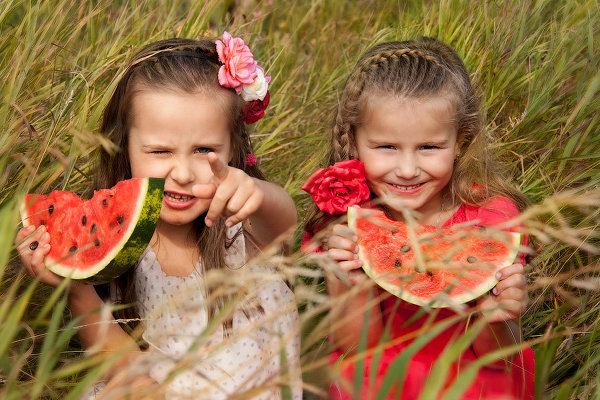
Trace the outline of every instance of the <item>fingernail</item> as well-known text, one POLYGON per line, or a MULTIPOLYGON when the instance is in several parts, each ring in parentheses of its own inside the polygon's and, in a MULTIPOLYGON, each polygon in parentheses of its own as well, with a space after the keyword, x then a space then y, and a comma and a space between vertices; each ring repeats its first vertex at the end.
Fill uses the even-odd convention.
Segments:
POLYGON ((35 226, 31 225, 30 225, 26 227, 25 230, 27 232, 33 232, 35 230, 35 226))
POLYGON ((44 244, 42 248, 44 249, 42 250, 49 250, 50 248, 50 244, 44 244))
POLYGON ((358 259, 358 255, 356 254, 354 254, 353 257, 355 260, 358 259))
POLYGON ((498 289, 497 288, 493 288, 492 293, 495 295, 499 294, 498 293, 498 289))
POLYGON ((352 240, 356 242, 358 239, 358 238, 355 234, 352 238, 352 240))
POLYGON ((363 265, 363 261, 362 260, 358 260, 357 263, 360 267, 361 266, 363 265))
POLYGON ((231 221, 227 220, 225 223, 225 224, 227 227, 231 227, 233 225, 231 221))
POLYGON ((354 247, 354 252, 358 252, 359 251, 359 247, 357 246, 354 247))
POLYGON ((497 272, 496 274, 496 278, 499 279, 501 279, 502 275, 502 274, 501 272, 497 272))
POLYGON ((42 232, 45 228, 45 226, 43 225, 39 225, 41 226, 38 226, 37 230, 38 232, 42 232))
POLYGON ((42 237, 42 240, 47 241, 49 240, 50 236, 48 232, 45 232, 42 237))
POLYGON ((205 219, 205 225, 209 227, 213 226, 212 225, 212 221, 209 219, 205 219))

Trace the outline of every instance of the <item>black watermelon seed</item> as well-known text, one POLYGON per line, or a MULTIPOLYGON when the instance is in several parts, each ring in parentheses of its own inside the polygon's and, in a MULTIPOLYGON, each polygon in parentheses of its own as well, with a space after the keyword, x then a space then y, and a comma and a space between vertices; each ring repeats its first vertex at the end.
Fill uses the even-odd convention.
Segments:
POLYGON ((431 277, 433 277, 433 273, 430 271, 426 271, 427 275, 431 277))
POLYGON ((471 263, 475 263, 477 260, 477 258, 473 256, 469 256, 467 259, 467 262, 471 263))
POLYGON ((40 223, 40 225, 46 225, 46 221, 45 220, 41 220, 40 223))
POLYGON ((117 218, 117 222, 120 226, 123 223, 124 219, 124 217, 122 216, 118 216, 117 218))
POLYGON ((30 250, 34 251, 35 250, 37 249, 39 243, 37 242, 39 241, 35 241, 31 242, 29 246, 30 250))
POLYGON ((77 247, 76 246, 72 246, 69 250, 72 254, 73 253, 77 251, 77 247))
POLYGON ((97 238, 94 242, 94 244, 97 248, 98 247, 100 246, 100 242, 97 238))
POLYGON ((82 217, 82 225, 85 226, 87 221, 87 219, 85 215, 82 217))
POLYGON ((405 245, 400 248, 401 253, 402 252, 405 253, 409 251, 410 251, 410 245, 405 245))
POLYGON ((401 268, 401 261, 397 259, 395 261, 395 267, 397 268, 401 268))
POLYGON ((91 227, 91 234, 95 233, 97 228, 96 225, 97 224, 93 224, 91 227))
POLYGON ((481 231, 485 231, 486 229, 486 227, 482 225, 476 225, 479 229, 481 231))
POLYGON ((102 201, 102 205, 104 206, 108 206, 108 202, 107 199, 103 199, 102 201))
POLYGON ((49 210, 49 214, 52 214, 54 210, 54 206, 52 203, 49 207, 48 212, 49 210))

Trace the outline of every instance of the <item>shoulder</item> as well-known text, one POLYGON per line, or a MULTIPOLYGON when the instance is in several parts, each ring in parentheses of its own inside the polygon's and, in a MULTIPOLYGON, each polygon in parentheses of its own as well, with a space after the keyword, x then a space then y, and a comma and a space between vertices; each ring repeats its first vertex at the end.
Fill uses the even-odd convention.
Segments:
POLYGON ((493 225, 502 223, 519 215, 519 210, 516 205, 512 200, 505 196, 497 195, 487 199, 478 205, 474 206, 466 206, 467 218, 469 220, 473 220, 477 219, 480 223, 488 225, 493 225))

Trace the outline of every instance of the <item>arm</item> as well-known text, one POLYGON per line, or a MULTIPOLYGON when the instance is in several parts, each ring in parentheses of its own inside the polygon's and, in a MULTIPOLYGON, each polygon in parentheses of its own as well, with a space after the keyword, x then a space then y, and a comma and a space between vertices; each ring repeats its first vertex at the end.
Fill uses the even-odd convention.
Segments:
POLYGON ((523 265, 518 263, 504 268, 499 271, 500 276, 499 282, 492 291, 492 295, 482 298, 478 304, 481 311, 481 317, 487 319, 488 323, 473 342, 473 349, 477 357, 497 349, 520 343, 522 340, 520 326, 520 316, 524 311, 528 301, 528 297, 523 265))
POLYGON ((232 226, 242 221, 249 220, 251 233, 260 244, 268 244, 294 226, 297 220, 295 207, 291 198, 283 188, 269 182, 250 177, 242 170, 228 166, 222 161, 218 159, 215 153, 209 153, 207 157, 213 174, 212 182, 208 184, 197 184, 191 190, 196 197, 212 199, 205 220, 207 226, 213 226, 215 221, 221 216, 226 217, 226 226, 232 226))
MULTIPOLYGON (((334 347, 345 353, 355 354, 359 344, 365 320, 366 312, 365 307, 369 298, 369 289, 365 289, 346 299, 339 299, 352 288, 332 274, 325 276, 328 295, 334 299, 331 314, 331 340, 334 347)), ((331 233, 327 239, 328 246, 327 255, 332 259, 337 262, 341 269, 348 271, 351 283, 355 285, 362 284, 368 279, 364 273, 358 269, 362 266, 362 262, 357 259, 357 247, 355 234, 345 225, 337 224, 332 227, 331 233)), ((370 310, 368 324, 367 348, 377 345, 383 333, 383 320, 380 304, 376 303, 370 310)), ((379 297, 380 291, 374 286, 372 290, 371 300, 379 297)))
MULTIPOLYGON (((123 352, 123 357, 108 372, 109 383, 98 397, 103 397, 105 393, 111 398, 116 398, 110 395, 111 391, 122 393, 124 388, 129 388, 131 395, 126 398, 148 398, 149 392, 156 383, 150 376, 141 375, 131 376, 131 369, 124 368, 129 362, 132 356, 142 354, 136 342, 115 322, 110 312, 106 313, 102 312, 105 305, 92 286, 74 280, 69 283, 68 292, 68 302, 73 317, 81 317, 78 334, 84 349, 88 350, 92 348, 100 352, 123 352)), ((44 225, 36 229, 31 226, 21 229, 16 236, 17 249, 23 265, 29 275, 53 287, 59 286, 64 279, 45 268, 44 259, 50 250, 50 237, 44 225), (37 242, 37 246, 31 246, 32 242, 37 242)))
POLYGON ((73 317, 80 317, 82 318, 79 324, 79 335, 82 345, 85 350, 95 348, 99 351, 104 352, 115 352, 128 350, 134 353, 141 352, 134 339, 125 332, 114 319, 111 313, 104 313, 101 311, 105 304, 99 296, 92 285, 88 285, 77 281, 72 281, 68 296, 69 306, 73 317))
POLYGON ((288 231, 296 225, 297 221, 297 215, 295 206, 289 194, 282 188, 272 183, 254 178, 253 179, 258 189, 263 192, 263 200, 258 209, 249 218, 251 229, 253 235, 259 243, 264 244, 270 243, 280 235, 288 231))
MULTIPOLYGON (((103 319, 101 312, 94 312, 94 310, 101 310, 104 304, 92 286, 84 284, 78 281, 70 281, 68 297, 69 306, 74 317, 82 316, 79 333, 82 345, 86 350, 97 344, 101 344, 99 351, 116 351, 130 349, 139 351, 135 341, 117 325, 109 314, 109 320, 103 319)), ((33 277, 39 277, 40 281, 53 287, 59 286, 64 279, 45 268, 44 259, 50 250, 50 237, 44 225, 35 229, 31 226, 21 229, 16 236, 17 249, 23 265, 28 274, 33 277), (38 242, 37 247, 33 246, 34 250, 30 247, 32 242, 38 242)))
MULTIPOLYGON (((365 307, 369 298, 369 290, 363 290, 343 301, 338 298, 344 295, 351 288, 332 274, 325 277, 328 295, 334 299, 330 315, 331 320, 330 339, 334 347, 338 349, 343 353, 355 354, 358 349, 366 316, 366 311, 365 307)), ((370 348, 377 345, 384 331, 382 313, 379 303, 370 308, 368 323, 368 332, 366 348, 370 348)), ((350 271, 350 281, 354 284, 361 284, 367 279, 362 271, 350 271)), ((381 292, 376 288, 372 289, 371 301, 378 297, 381 292)))

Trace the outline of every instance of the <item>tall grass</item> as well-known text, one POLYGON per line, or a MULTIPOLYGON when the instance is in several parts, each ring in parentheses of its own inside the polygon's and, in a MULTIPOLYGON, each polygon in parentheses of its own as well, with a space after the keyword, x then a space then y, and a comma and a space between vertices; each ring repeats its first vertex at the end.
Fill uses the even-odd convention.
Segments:
MULTIPOLYGON (((536 385, 539 398, 592 398, 600 395, 598 371, 600 364, 598 229, 600 198, 600 95, 599 2, 595 0, 552 1, 548 0, 473 2, 463 0, 438 2, 363 0, 349 2, 329 0, 293 1, 217 1, 151 0, 143 2, 58 0, 51 2, 6 0, 0 3, 0 150, 0 249, 0 329, 0 398, 75 398, 109 366, 97 357, 81 357, 75 326, 65 307, 64 290, 51 290, 23 275, 12 242, 19 226, 18 203, 24 193, 64 189, 83 193, 89 186, 93 149, 109 144, 96 132, 101 112, 127 59, 145 43, 172 36, 219 35, 224 29, 243 37, 272 78, 271 99, 267 117, 252 128, 253 143, 261 166, 272 180, 288 189, 303 216, 311 200, 298 187, 321 162, 339 93, 346 75, 362 51, 379 42, 428 35, 449 42, 464 59, 481 91, 494 151, 506 162, 516 184, 535 204, 522 215, 539 252, 529 267, 531 305, 523 319, 524 338, 533 342, 537 360, 536 385)), ((327 383, 327 311, 332 305, 323 290, 320 270, 303 267, 315 259, 296 252, 289 258, 269 257, 295 286, 302 317, 304 382, 306 397, 324 395, 327 383)), ((459 391, 451 391, 448 398, 457 398, 459 391)))

